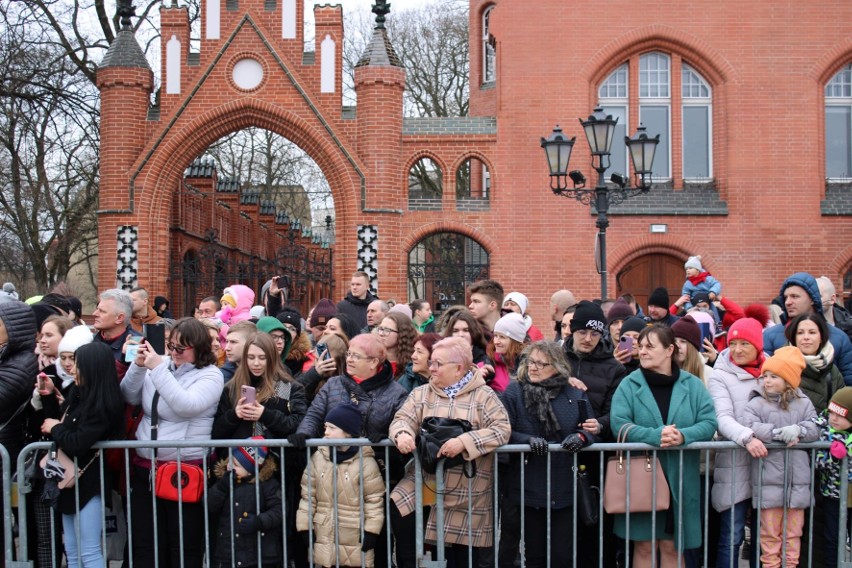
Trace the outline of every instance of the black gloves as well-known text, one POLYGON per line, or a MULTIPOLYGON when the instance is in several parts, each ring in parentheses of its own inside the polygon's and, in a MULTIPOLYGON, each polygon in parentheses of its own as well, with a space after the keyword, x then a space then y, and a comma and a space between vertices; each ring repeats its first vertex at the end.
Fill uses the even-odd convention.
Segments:
POLYGON ((586 437, 581 433, 577 432, 568 436, 563 440, 561 444, 562 448, 567 450, 571 453, 576 453, 585 446, 586 442, 586 437))
POLYGON ((543 456, 547 454, 549 449, 547 440, 539 437, 531 437, 528 442, 530 447, 531 453, 538 456, 543 456))
POLYGON ((309 438, 307 434, 297 432, 290 434, 287 438, 288 442, 298 449, 305 449, 307 439, 309 438))
POLYGON ((256 515, 248 513, 243 513, 243 517, 239 518, 238 523, 236 528, 238 533, 245 534, 249 534, 257 532, 261 528, 259 520, 256 515))
POLYGON ((379 535, 365 531, 361 549, 364 553, 372 550, 377 546, 379 535))
POLYGON ((302 543, 306 548, 310 548, 312 544, 309 531, 299 531, 298 534, 302 543))
POLYGON ((371 443, 378 443, 387 438, 387 434, 382 432, 377 432, 373 433, 369 433, 367 436, 371 443))

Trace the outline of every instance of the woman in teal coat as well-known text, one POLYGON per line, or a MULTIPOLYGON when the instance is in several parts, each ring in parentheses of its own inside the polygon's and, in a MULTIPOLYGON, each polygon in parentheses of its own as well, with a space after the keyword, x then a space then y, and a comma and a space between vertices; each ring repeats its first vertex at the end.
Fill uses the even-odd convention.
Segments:
MULTIPOLYGON (((679 369, 674 361, 677 348, 671 328, 656 324, 643 330, 639 337, 640 368, 623 379, 613 397, 611 409, 612 432, 618 432, 625 424, 633 424, 627 435, 627 442, 647 444, 664 448, 711 440, 717 427, 714 404, 702 381, 693 375, 679 369)), ((657 512, 654 535, 652 531, 652 513, 632 513, 629 518, 629 539, 634 542, 634 567, 650 567, 652 562, 652 545, 658 547, 657 555, 663 568, 678 566, 681 551, 701 546, 699 451, 683 451, 682 467, 678 451, 657 453, 671 491, 671 505, 668 511, 657 512), (682 478, 682 494, 678 491, 682 478)), ((624 538, 628 538, 627 515, 615 515, 615 533, 624 538)))

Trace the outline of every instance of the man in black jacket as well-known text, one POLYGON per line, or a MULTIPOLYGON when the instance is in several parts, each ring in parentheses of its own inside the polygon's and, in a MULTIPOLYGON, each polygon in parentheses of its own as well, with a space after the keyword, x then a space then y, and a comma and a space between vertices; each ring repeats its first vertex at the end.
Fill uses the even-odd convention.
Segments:
MULTIPOLYGON (((586 300, 579 302, 570 324, 571 335, 564 341, 563 348, 572 370, 571 385, 584 390, 592 406, 596 418, 587 418, 581 423, 584 431, 597 435, 602 442, 614 441, 610 426, 610 409, 613 396, 620 382, 626 373, 625 368, 614 358, 611 345, 602 339, 606 328, 606 319, 600 306, 586 300)), ((598 565, 598 526, 580 525, 578 529, 578 542, 583 542, 584 546, 578 548, 578 565, 598 565)), ((612 524, 612 518, 607 516, 604 520, 604 566, 611 567, 616 565, 615 552, 620 549, 616 545, 612 524)), ((599 473, 598 455, 580 455, 580 462, 586 465, 591 479, 598 479, 599 473)))
POLYGON ((342 301, 337 304, 337 308, 338 312, 343 313, 351 317, 359 330, 367 326, 367 309, 370 303, 378 298, 370 293, 370 280, 368 275, 364 272, 354 272, 351 278, 350 285, 350 291, 342 301))
POLYGON ((584 424, 584 429, 606 441, 612 437, 609 425, 609 415, 611 399, 618 385, 625 374, 625 369, 614 357, 610 347, 602 340, 606 325, 602 309, 594 303, 584 300, 579 303, 570 324, 571 334, 566 340, 563 347, 573 372, 571 384, 585 391, 597 417, 587 420, 584 424))

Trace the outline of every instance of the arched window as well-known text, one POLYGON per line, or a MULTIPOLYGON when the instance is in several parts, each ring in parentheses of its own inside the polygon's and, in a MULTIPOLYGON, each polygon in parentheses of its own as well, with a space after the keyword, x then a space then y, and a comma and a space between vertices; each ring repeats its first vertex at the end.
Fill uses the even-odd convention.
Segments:
POLYGON ((625 174, 629 172, 627 153, 624 138, 627 134, 629 100, 628 77, 628 65, 625 63, 612 72, 599 88, 599 97, 600 103, 606 113, 611 115, 618 120, 611 148, 611 165, 615 171, 625 174))
POLYGON ((482 84, 494 83, 496 80, 496 47, 494 38, 490 32, 490 19, 494 6, 492 5, 487 8, 483 13, 482 18, 482 84))
POLYGON ((489 278, 489 254, 477 241, 459 233, 446 232, 431 234, 420 241, 409 251, 408 266, 408 301, 418 298, 426 299, 432 304, 434 312, 440 312, 452 305, 465 303, 465 291, 468 285, 478 280, 489 278))
POLYGON ((682 64, 682 139, 683 175, 684 179, 708 180, 712 178, 712 92, 708 84, 699 73, 687 64, 682 64))
POLYGON ((490 199, 491 181, 491 175, 488 167, 483 161, 476 157, 470 157, 463 162, 456 171, 456 195, 458 208, 462 209, 471 202, 486 202, 490 199))
POLYGON ((852 63, 842 68, 829 82, 825 87, 825 117, 826 153, 826 176, 827 180, 849 181, 852 176, 852 63))
POLYGON ((643 54, 639 59, 639 121, 645 125, 649 133, 661 134, 660 141, 656 151, 653 167, 654 178, 661 180, 671 179, 670 156, 671 92, 670 59, 667 55, 657 52, 643 54))
POLYGON ((654 179, 661 182, 670 180, 707 181, 713 178, 712 135, 712 111, 713 93, 711 85, 694 67, 669 53, 655 51, 635 55, 611 72, 598 88, 599 101, 605 112, 619 119, 612 146, 611 162, 614 171, 625 172, 630 170, 623 137, 635 131, 640 122, 646 126, 648 133, 661 135, 653 167, 654 179), (629 70, 632 63, 638 71, 637 92, 630 92, 629 70), (681 88, 678 93, 672 90, 672 77, 679 73, 681 78, 681 88), (630 107, 639 109, 639 117, 630 117, 628 111, 630 107), (672 125, 680 122, 682 126, 678 131, 672 131, 672 125), (673 161, 672 155, 679 155, 681 160, 673 161))
POLYGON ((843 305, 848 310, 852 311, 852 265, 843 276, 843 288, 842 297, 838 298, 838 303, 843 305))
POLYGON ((443 181, 443 172, 436 162, 430 158, 422 157, 409 169, 408 182, 409 209, 416 210, 432 210, 441 208, 443 181))

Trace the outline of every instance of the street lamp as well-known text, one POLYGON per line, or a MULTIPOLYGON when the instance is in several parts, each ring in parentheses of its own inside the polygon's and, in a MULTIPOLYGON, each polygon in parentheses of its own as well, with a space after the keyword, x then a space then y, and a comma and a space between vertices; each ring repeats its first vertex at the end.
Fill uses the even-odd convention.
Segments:
POLYGON ((607 299, 606 230, 609 224, 607 215, 610 205, 618 204, 638 192, 647 193, 651 186, 653 159, 660 136, 649 137, 644 126, 640 124, 634 137, 625 137, 635 176, 636 186, 630 187, 629 178, 616 172, 610 177, 611 188, 603 177, 610 165, 611 147, 618 119, 606 114, 599 105, 586 120, 579 119, 587 139, 592 156, 592 168, 599 174, 595 188, 585 189, 586 177, 578 170, 569 171, 568 167, 575 138, 568 138, 557 124, 549 138, 541 138, 541 146, 545 152, 550 172, 550 187, 554 194, 574 199, 586 205, 591 204, 593 198, 598 213, 597 222, 600 265, 598 269, 601 276, 601 299, 607 299), (569 178, 573 187, 567 186, 569 178))

